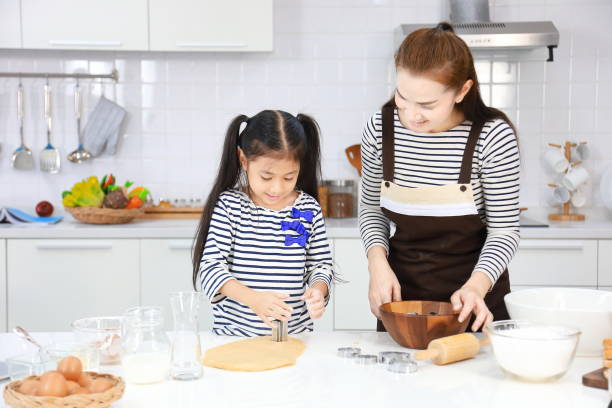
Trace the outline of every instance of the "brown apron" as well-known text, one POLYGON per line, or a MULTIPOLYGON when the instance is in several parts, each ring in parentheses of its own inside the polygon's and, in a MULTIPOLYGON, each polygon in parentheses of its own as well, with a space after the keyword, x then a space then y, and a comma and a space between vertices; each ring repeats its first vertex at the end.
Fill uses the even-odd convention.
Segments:
MULTIPOLYGON (((476 209, 472 192, 471 180, 473 153, 484 123, 473 123, 463 155, 458 184, 412 188, 400 186, 394 183, 394 121, 395 107, 389 104, 383 107, 382 116, 383 140, 383 180, 381 186, 381 210, 396 226, 395 234, 390 238, 389 263, 400 283, 402 300, 422 300, 449 301, 451 295, 469 279, 479 258, 487 236, 487 230, 476 209)), ((509 319, 503 298, 510 290, 509 274, 506 269, 484 299, 495 320, 509 319)), ((377 326, 377 331, 384 331, 384 327, 379 319, 377 326)))

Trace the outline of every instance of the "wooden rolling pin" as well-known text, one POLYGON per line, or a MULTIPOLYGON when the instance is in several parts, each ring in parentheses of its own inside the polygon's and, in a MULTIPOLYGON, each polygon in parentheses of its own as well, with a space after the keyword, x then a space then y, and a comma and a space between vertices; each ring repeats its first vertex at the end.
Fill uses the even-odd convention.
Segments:
POLYGON ((475 356, 479 351, 480 347, 489 344, 489 339, 485 337, 480 339, 469 333, 460 334, 432 340, 428 345, 428 349, 415 353, 415 360, 427 360, 431 359, 434 364, 439 365, 443 365, 471 358, 475 356))

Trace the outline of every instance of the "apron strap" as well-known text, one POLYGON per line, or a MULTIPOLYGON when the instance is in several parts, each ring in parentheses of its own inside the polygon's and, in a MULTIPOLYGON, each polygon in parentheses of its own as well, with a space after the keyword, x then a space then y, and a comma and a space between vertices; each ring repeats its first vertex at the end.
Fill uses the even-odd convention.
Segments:
POLYGON ((383 180, 393 182, 394 178, 394 122, 395 104, 393 99, 382 106, 382 138, 383 180))
POLYGON ((467 184, 471 183, 471 178, 473 158, 475 147, 483 127, 484 122, 480 121, 474 121, 472 124, 467 142, 465 148, 462 160, 461 168, 458 183, 461 184, 467 184))

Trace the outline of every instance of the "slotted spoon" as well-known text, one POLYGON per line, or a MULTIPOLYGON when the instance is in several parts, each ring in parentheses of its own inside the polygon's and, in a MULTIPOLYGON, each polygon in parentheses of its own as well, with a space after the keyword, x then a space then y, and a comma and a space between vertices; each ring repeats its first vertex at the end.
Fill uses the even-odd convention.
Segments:
POLYGON ((76 123, 78 139, 78 145, 77 149, 72 152, 67 156, 68 160, 74 163, 81 163, 88 160, 92 157, 91 153, 84 149, 82 140, 81 125, 80 126, 81 118, 81 92, 79 84, 77 83, 75 89, 74 101, 75 105, 75 111, 76 123))
POLYGON ((52 145, 51 140, 52 121, 51 104, 51 90, 48 82, 44 87, 44 111, 47 130, 47 144, 40 154, 40 167, 42 171, 54 174, 59 172, 61 164, 59 151, 52 145))
POLYGON ((17 112, 19 124, 20 140, 21 140, 20 145, 14 152, 12 156, 12 165, 15 169, 22 170, 31 170, 34 166, 34 159, 31 150, 24 144, 24 134, 23 127, 24 121, 23 98, 23 87, 20 81, 18 86, 17 95, 17 112))

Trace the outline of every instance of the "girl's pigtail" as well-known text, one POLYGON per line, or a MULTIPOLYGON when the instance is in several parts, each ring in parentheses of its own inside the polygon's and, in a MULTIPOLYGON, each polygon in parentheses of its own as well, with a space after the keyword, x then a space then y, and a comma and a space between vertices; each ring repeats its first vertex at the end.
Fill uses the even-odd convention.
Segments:
POLYGON ((240 125, 244 122, 249 121, 247 115, 240 115, 232 120, 227 130, 224 144, 223 151, 218 173, 210 193, 206 201, 198 227, 192 251, 192 259, 193 271, 192 282, 195 290, 197 289, 196 285, 202 256, 207 237, 214 208, 221 194, 225 191, 232 188, 237 184, 240 174, 240 164, 238 154, 240 125))
POLYGON ((319 181, 321 177, 320 160, 320 133, 319 126, 313 118, 304 114, 298 114, 297 118, 304 130, 306 141, 306 150, 302 160, 299 177, 297 183, 297 187, 313 197, 318 201, 318 191, 319 181))

